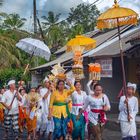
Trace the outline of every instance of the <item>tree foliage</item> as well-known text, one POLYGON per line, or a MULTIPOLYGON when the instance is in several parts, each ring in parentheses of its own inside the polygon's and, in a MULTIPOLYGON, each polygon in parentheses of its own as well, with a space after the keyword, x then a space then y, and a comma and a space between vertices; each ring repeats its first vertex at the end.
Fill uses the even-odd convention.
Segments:
POLYGON ((68 40, 78 35, 94 30, 94 28, 96 24, 96 20, 99 15, 100 12, 99 11, 95 5, 83 4, 81 4, 76 7, 77 8, 72 8, 66 21, 60 22, 61 14, 56 14, 51 11, 47 13, 49 14, 42 17, 44 21, 42 23, 44 32, 46 35, 47 42, 49 46, 53 47, 58 49, 60 46, 64 46, 68 40))
POLYGON ((5 28, 10 29, 18 29, 22 27, 23 27, 23 26, 25 23, 26 19, 24 18, 22 18, 18 15, 20 14, 12 13, 14 14, 1 13, 0 15, 4 18, 3 21, 4 19, 3 25, 5 28))
POLYGON ((61 14, 60 13, 55 15, 54 12, 50 11, 49 11, 47 16, 42 16, 42 19, 44 19, 44 22, 42 22, 45 26, 49 27, 55 25, 59 20, 61 14))
MULTIPOLYGON (((95 5, 90 6, 89 4, 80 4, 75 8, 71 8, 71 10, 67 19, 60 22, 61 20, 61 14, 55 14, 55 13, 51 11, 46 15, 42 17, 42 24, 43 30, 48 47, 49 46, 56 49, 54 50, 56 50, 65 45, 69 39, 73 38, 77 35, 86 33, 86 32, 94 30, 94 28, 96 24, 96 20, 99 14, 100 13, 95 5)), ((0 79, 2 83, 6 82, 6 80, 13 76, 17 78, 17 80, 18 80, 22 73, 25 66, 29 61, 29 59, 30 55, 16 48, 15 44, 20 40, 20 39, 28 37, 33 35, 32 34, 22 30, 20 29, 25 26, 24 25, 26 21, 26 19, 25 18, 21 18, 19 14, 13 13, 12 14, 0 13, 0 19, 1 17, 0 24, 0 79)), ((40 58, 39 61, 39 65, 44 63, 47 62, 40 58)), ((0 0, 0 5, 2 5, 4 0, 0 0)), ((51 60, 56 58, 53 54, 51 58, 51 60)), ((35 59, 33 59, 31 63, 32 67, 35 59)))
POLYGON ((7 68, 5 69, 1 69, 0 72, 0 87, 2 87, 2 86, 7 84, 7 82, 11 79, 15 79, 17 81, 21 80, 21 79, 22 78, 22 80, 26 81, 29 81, 30 80, 30 76, 28 75, 27 75, 24 77, 23 78, 22 75, 24 70, 23 69, 23 68, 16 69, 12 68, 7 68))
POLYGON ((48 45, 54 48, 56 48, 62 45, 65 41, 65 37, 63 37, 64 33, 64 28, 65 28, 63 24, 61 23, 62 24, 57 24, 58 20, 59 22, 60 16, 62 14, 55 14, 51 11, 49 11, 47 16, 43 16, 42 18, 43 20, 42 25, 43 23, 43 28, 44 32, 46 35, 46 37, 48 45))
POLYGON ((20 50, 15 47, 17 46, 15 46, 17 42, 21 39, 26 37, 29 36, 29 33, 21 31, 15 30, 4 30, 0 29, 0 67, 3 68, 12 67, 16 68, 17 66, 17 68, 21 66, 24 66, 26 62, 26 64, 27 64, 29 56, 29 55, 20 50))
POLYGON ((71 10, 69 14, 68 21, 72 26, 79 25, 83 26, 84 32, 88 32, 92 30, 94 30, 94 28, 96 25, 96 20, 100 13, 96 6, 97 5, 92 5, 92 6, 89 4, 81 4, 79 5, 75 8, 71 8, 71 10))

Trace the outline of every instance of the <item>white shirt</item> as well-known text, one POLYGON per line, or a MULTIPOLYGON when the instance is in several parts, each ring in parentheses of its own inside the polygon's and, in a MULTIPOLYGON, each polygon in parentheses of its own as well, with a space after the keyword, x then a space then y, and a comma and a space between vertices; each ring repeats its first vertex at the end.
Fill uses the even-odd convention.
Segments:
POLYGON ((24 96, 20 95, 21 99, 21 101, 18 101, 19 105, 20 106, 24 106, 25 107, 26 106, 26 102, 27 94, 22 95, 24 96))
MULTIPOLYGON (((90 95, 86 98, 85 103, 83 109, 85 110, 88 106, 89 104, 91 110, 92 109, 103 109, 103 106, 106 105, 110 108, 110 103, 108 98, 104 93, 103 98, 98 99, 93 97, 93 96, 90 95)), ((89 121, 95 125, 99 124, 98 123, 98 119, 99 113, 95 113, 91 111, 89 111, 88 117, 89 121)), ((106 116, 105 117, 106 119, 106 116)))
MULTIPOLYGON (((136 114, 138 113, 138 99, 137 98, 133 96, 134 97, 128 98, 128 105, 130 116, 133 118, 129 121, 135 121, 136 114)), ((119 112, 120 111, 118 120, 123 121, 128 121, 127 116, 127 108, 125 103, 124 102, 126 98, 127 97, 123 96, 120 98, 119 108, 119 112)))
POLYGON ((94 94, 94 90, 93 92, 91 89, 92 80, 91 80, 87 83, 87 87, 88 95, 94 94))
POLYGON ((47 88, 43 88, 40 90, 40 94, 42 97, 42 109, 45 114, 48 115, 49 111, 49 107, 51 92, 48 96, 47 99, 43 99, 43 98, 48 91, 48 89, 47 88))
POLYGON ((83 107, 83 103, 84 104, 87 97, 87 96, 86 92, 82 91, 81 90, 81 94, 78 94, 77 91, 74 91, 72 94, 72 103, 75 104, 81 104, 82 106, 72 106, 72 110, 71 113, 75 115, 78 115, 79 113, 79 109, 82 109, 83 107))
MULTIPOLYGON (((6 104, 8 107, 10 105, 13 99, 15 94, 16 94, 16 89, 13 93, 9 90, 8 90, 3 94, 2 101, 2 102, 6 104)), ((18 105, 18 101, 17 97, 16 97, 13 102, 12 107, 8 114, 15 114, 19 113, 18 105)), ((8 112, 7 108, 6 110, 5 108, 5 112, 8 112)))

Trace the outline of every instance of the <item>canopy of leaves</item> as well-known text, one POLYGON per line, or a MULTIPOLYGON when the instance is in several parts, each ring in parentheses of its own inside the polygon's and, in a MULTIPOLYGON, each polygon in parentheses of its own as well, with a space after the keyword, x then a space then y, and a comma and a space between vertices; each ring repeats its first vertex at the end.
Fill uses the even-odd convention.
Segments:
POLYGON ((15 46, 17 42, 21 39, 26 37, 29 36, 29 33, 17 30, 4 30, 0 29, 0 67, 3 68, 12 67, 16 68, 14 67, 19 67, 25 65, 26 62, 29 57, 27 54, 16 48, 16 46, 15 46))
POLYGON ((71 12, 69 14, 68 21, 73 27, 73 25, 77 25, 81 24, 83 26, 84 32, 84 33, 87 32, 94 30, 94 28, 96 24, 96 20, 100 13, 96 6, 96 5, 85 4, 81 4, 79 5, 75 8, 71 8, 71 12))
POLYGON ((59 23, 61 14, 56 14, 51 11, 47 13, 49 14, 47 15, 42 17, 43 21, 42 23, 44 32, 46 35, 46 41, 48 44, 50 46, 57 49, 65 45, 68 40, 76 36, 76 35, 83 34, 90 31, 94 30, 96 24, 96 20, 100 13, 96 6, 95 5, 85 4, 81 4, 76 7, 77 8, 72 8, 66 21, 60 22, 59 23))
POLYGON ((15 13, 11 14, 1 13, 0 15, 4 18, 3 21, 4 19, 3 25, 5 28, 10 29, 18 29, 22 27, 23 27, 24 24, 26 20, 25 18, 22 18, 19 16, 20 15, 15 13))
POLYGON ((55 14, 51 11, 49 11, 47 16, 44 16, 42 17, 43 21, 42 23, 44 32, 46 35, 47 42, 48 46, 50 46, 54 48, 56 47, 56 48, 64 44, 65 42, 64 31, 65 33, 65 27, 63 23, 59 24, 56 23, 59 21, 60 17, 61 14, 55 14))
POLYGON ((1 69, 0 72, 0 87, 1 87, 7 84, 7 82, 11 79, 15 79, 17 81, 21 80, 21 76, 22 78, 22 80, 27 81, 31 80, 30 79, 29 75, 28 75, 24 77, 22 77, 23 71, 23 69, 21 68, 17 69, 11 68, 7 68, 5 69, 1 69))
POLYGON ((47 16, 42 16, 42 19, 44 19, 44 22, 41 22, 46 26, 50 26, 48 27, 52 26, 58 22, 61 14, 56 14, 55 16, 54 12, 50 11, 49 11, 47 16))

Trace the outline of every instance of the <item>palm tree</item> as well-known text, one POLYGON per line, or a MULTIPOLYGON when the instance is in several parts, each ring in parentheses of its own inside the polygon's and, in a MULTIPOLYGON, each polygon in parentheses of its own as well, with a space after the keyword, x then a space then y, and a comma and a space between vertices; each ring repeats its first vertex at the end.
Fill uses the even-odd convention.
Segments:
POLYGON ((44 16, 41 18, 45 21, 42 22, 45 34, 46 34, 48 45, 52 47, 52 48, 56 48, 56 49, 60 46, 62 45, 62 41, 63 43, 65 42, 61 40, 64 40, 63 33, 63 29, 62 24, 58 24, 59 19, 61 14, 57 14, 55 15, 51 10, 49 13, 48 11, 48 16, 44 16))
POLYGON ((42 22, 44 26, 50 27, 51 26, 55 25, 59 20, 61 14, 56 14, 55 16, 54 12, 50 11, 48 12, 48 16, 42 16, 42 19, 44 19, 44 22, 42 22))
POLYGON ((0 36, 0 66, 1 68, 5 68, 14 66, 15 68, 15 66, 18 67, 20 66, 20 59, 19 61, 20 57, 20 53, 19 50, 15 49, 15 44, 16 42, 12 39, 8 37, 1 35, 0 36))
POLYGON ((11 30, 15 29, 19 29, 19 28, 23 27, 23 26, 25 23, 26 19, 24 18, 20 18, 19 14, 14 13, 12 14, 1 13, 0 15, 4 18, 3 25, 4 27, 8 29, 13 29, 11 30))
POLYGON ((19 66, 23 66, 27 63, 29 59, 29 55, 16 48, 16 46, 15 46, 18 41, 23 38, 29 37, 31 34, 27 33, 29 32, 18 30, 13 30, 7 29, 9 30, 1 29, 0 30, 0 69, 1 67, 6 68, 15 66, 13 67, 15 68, 19 66))

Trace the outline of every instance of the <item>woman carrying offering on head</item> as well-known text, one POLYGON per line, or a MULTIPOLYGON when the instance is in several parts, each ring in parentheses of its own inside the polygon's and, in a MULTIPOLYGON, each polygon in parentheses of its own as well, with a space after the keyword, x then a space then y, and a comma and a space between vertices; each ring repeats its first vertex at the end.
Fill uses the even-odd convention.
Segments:
POLYGON ((69 95, 71 95, 74 91, 75 89, 73 85, 67 80, 66 81, 67 85, 71 88, 69 90, 65 89, 65 82, 63 80, 59 80, 57 83, 57 87, 56 91, 54 91, 51 95, 50 103, 49 108, 49 118, 50 120, 52 116, 53 117, 54 123, 54 127, 53 140, 60 139, 58 140, 62 140, 65 139, 67 131, 67 124, 69 120, 69 115, 70 115, 69 111, 68 104, 66 101, 69 95))

